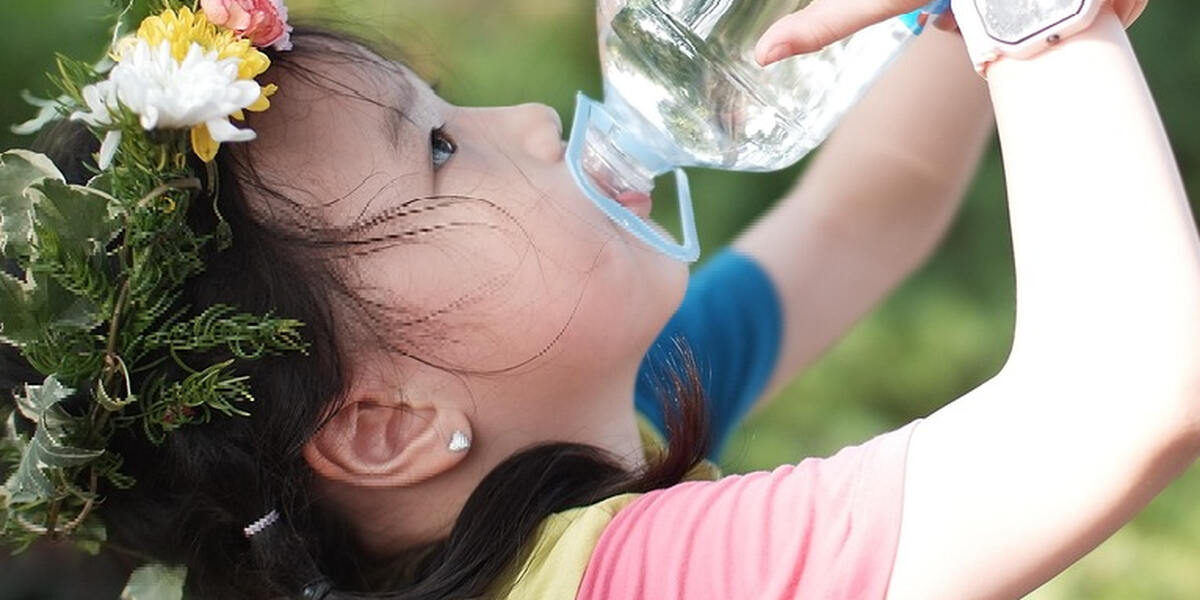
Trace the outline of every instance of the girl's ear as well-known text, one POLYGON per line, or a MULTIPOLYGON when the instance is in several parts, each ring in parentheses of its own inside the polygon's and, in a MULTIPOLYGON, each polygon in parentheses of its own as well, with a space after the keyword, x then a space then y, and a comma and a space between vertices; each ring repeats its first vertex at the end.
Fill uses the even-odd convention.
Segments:
POLYGON ((446 404, 401 398, 399 393, 393 392, 387 395, 361 393, 349 398, 336 414, 305 445, 304 454, 309 465, 323 477, 356 486, 374 488, 411 486, 448 472, 458 465, 468 453, 472 434, 469 420, 464 412, 446 404))

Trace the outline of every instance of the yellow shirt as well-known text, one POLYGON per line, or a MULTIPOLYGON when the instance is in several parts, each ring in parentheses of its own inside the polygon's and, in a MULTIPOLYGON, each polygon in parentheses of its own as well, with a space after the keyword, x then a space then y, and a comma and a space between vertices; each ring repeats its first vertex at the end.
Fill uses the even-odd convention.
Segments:
MULTIPOLYGON (((531 542, 532 546, 527 559, 514 576, 497 585, 497 592, 490 597, 506 600, 551 600, 575 598, 593 552, 604 530, 620 510, 638 498, 641 494, 621 494, 592 505, 570 509, 550 516, 540 525, 531 542)), ((664 445, 664 440, 646 420, 639 422, 644 447, 648 458, 653 458, 664 445)), ((688 473, 684 480, 714 480, 720 477, 720 470, 710 461, 703 461, 688 473)))

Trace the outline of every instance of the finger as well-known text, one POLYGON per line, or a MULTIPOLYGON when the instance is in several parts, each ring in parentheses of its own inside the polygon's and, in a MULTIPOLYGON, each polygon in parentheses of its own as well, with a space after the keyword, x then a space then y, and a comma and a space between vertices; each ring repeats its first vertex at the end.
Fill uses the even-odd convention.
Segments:
POLYGON ((1137 20, 1145 9, 1148 3, 1146 0, 1119 0, 1115 3, 1114 7, 1122 23, 1127 27, 1137 20))
POLYGON ((602 27, 611 22, 615 16, 621 9, 625 3, 624 0, 597 0, 597 8, 598 22, 602 27))
POLYGON ((859 30, 888 18, 906 13, 927 4, 928 0, 815 0, 809 6, 774 23, 756 44, 755 56, 760 65, 764 66, 793 55, 816 51, 859 30))
POLYGON ((956 20, 952 12, 946 12, 936 17, 933 22, 934 27, 940 30, 950 32, 955 32, 959 31, 956 20))

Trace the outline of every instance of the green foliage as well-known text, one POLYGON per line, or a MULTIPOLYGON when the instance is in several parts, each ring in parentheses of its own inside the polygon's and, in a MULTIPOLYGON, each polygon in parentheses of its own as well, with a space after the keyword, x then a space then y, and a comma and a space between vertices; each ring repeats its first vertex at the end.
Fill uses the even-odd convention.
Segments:
POLYGON ((106 253, 106 248, 122 229, 118 214, 111 213, 109 207, 111 198, 92 188, 68 185, 58 180, 44 179, 30 186, 28 191, 36 197, 35 246, 39 270, 49 275, 61 286, 84 301, 100 306, 113 287, 111 279, 115 273, 114 261, 106 253))
POLYGON ((183 585, 187 570, 179 567, 169 567, 162 565, 152 564, 140 567, 133 572, 126 586, 120 595, 121 600, 180 600, 182 596, 183 585))
POLYGON ((48 76, 62 94, 59 99, 59 111, 62 115, 69 116, 70 110, 73 106, 84 106, 82 91, 83 86, 99 78, 96 67, 82 61, 76 60, 62 54, 56 54, 56 73, 48 76))
POLYGON ((43 156, 22 150, 13 150, 0 154, 0 252, 11 257, 28 256, 31 252, 35 198, 30 188, 33 184, 48 178, 62 182, 63 177, 50 160, 43 156))
POLYGON ((0 226, 4 233, 4 255, 22 268, 22 278, 0 272, 0 341, 18 348, 47 378, 41 386, 28 386, 10 415, 1 455, 5 478, 3 538, 19 548, 43 534, 71 534, 89 550, 98 549, 103 529, 91 513, 102 480, 124 488, 135 483, 120 471, 121 459, 104 448, 115 429, 140 426, 150 441, 161 444, 166 434, 187 424, 208 422, 214 414, 247 416, 239 405, 253 401, 249 379, 237 373, 240 364, 270 354, 305 350, 298 321, 266 315, 251 315, 223 305, 207 307, 197 315, 184 319, 187 307, 175 306, 182 284, 205 268, 202 256, 214 235, 192 232, 184 218, 199 182, 187 172, 182 134, 167 135, 159 142, 135 131, 128 135, 130 143, 113 169, 84 186, 68 185, 46 157, 19 150, 0 155, 0 226), (206 365, 218 351, 233 357, 206 365), (130 373, 144 373, 137 383, 130 373))
MULTIPOLYGON (((68 537, 86 551, 96 552, 108 536, 93 510, 100 500, 101 482, 125 489, 137 483, 120 469, 124 458, 107 449, 107 442, 118 429, 138 430, 156 445, 178 427, 209 422, 216 414, 243 418, 253 397, 250 380, 242 373, 245 363, 272 354, 306 351, 299 321, 245 313, 226 305, 200 307, 194 316, 178 302, 184 284, 205 269, 205 257, 220 251, 228 240, 227 226, 217 214, 218 227, 211 231, 192 231, 186 218, 194 201, 216 206, 213 198, 201 195, 201 177, 212 180, 212 173, 195 173, 189 163, 190 144, 185 130, 145 132, 133 114, 114 115, 123 139, 112 166, 83 186, 69 184, 47 157, 19 149, 0 154, 0 256, 11 263, 0 275, 0 343, 15 347, 46 378, 41 385, 31 385, 0 409, 7 418, 0 443, 0 517, 0 541, 20 550, 41 536, 68 537)), ((61 95, 42 107, 64 116, 79 109, 83 88, 97 80, 97 67, 60 57, 55 82, 61 95)), ((113 4, 122 11, 117 31, 127 31, 147 14, 181 4, 162 0, 134 0, 113 4)), ((173 573, 150 569, 134 584, 134 597, 143 597, 149 581, 175 581, 173 573)))
POLYGON ((5 273, 0 273, 0 343, 15 345, 35 344, 46 334, 90 329, 96 322, 92 305, 67 290, 45 274, 27 273, 26 280, 19 280, 5 273))
POLYGON ((65 492, 69 493, 69 483, 64 481, 51 481, 51 477, 59 474, 55 469, 84 465, 103 454, 103 450, 93 450, 77 448, 68 445, 66 439, 72 432, 80 429, 80 420, 69 415, 57 405, 72 394, 73 390, 66 388, 52 376, 48 376, 42 386, 26 386, 26 396, 17 398, 17 406, 22 414, 36 424, 35 431, 31 439, 25 440, 14 432, 14 439, 22 455, 19 465, 6 484, 7 497, 10 504, 31 503, 49 501, 65 492))
POLYGON ((249 386, 249 377, 232 375, 233 360, 229 360, 190 374, 182 380, 151 387, 149 391, 148 412, 143 416, 142 421, 148 439, 157 444, 163 443, 168 432, 193 423, 208 423, 214 411, 229 416, 249 416, 248 412, 238 408, 238 404, 254 401, 249 386))
POLYGON ((192 318, 156 332, 145 341, 149 349, 168 348, 174 352, 185 351, 204 351, 223 346, 236 357, 247 360, 253 360, 268 354, 292 351, 302 351, 305 346, 299 332, 300 322, 288 319, 278 319, 236 312, 235 308, 225 305, 214 305, 192 318))

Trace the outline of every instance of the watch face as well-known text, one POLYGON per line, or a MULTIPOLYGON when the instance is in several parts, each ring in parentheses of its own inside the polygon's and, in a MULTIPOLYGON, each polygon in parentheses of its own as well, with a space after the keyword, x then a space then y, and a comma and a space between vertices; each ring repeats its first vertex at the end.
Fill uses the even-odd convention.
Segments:
POLYGON ((979 13, 986 32, 990 37, 1007 44, 1017 44, 1035 36, 1081 13, 1084 8, 1085 0, 974 0, 974 4, 979 13))

